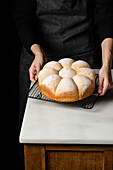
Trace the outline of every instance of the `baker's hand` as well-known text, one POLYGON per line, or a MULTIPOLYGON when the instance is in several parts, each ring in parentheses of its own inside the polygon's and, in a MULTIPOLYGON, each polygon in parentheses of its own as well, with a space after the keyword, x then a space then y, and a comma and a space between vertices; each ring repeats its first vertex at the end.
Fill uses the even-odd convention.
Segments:
POLYGON ((33 53, 35 54, 35 57, 29 69, 30 80, 33 82, 35 82, 38 78, 38 74, 41 69, 43 66, 47 61, 46 55, 45 54, 41 48, 39 48, 41 47, 36 45, 38 44, 34 44, 32 48, 31 48, 33 53))
POLYGON ((108 89, 113 88, 112 78, 111 71, 110 67, 106 66, 102 66, 102 67, 99 72, 99 80, 98 93, 100 93, 100 96, 103 96, 106 92, 108 89))

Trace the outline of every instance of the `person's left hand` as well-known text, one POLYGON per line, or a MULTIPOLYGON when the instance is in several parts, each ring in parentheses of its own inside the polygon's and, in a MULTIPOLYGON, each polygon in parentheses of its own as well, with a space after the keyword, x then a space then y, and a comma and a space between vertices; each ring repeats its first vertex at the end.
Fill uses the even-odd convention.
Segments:
POLYGON ((112 79, 111 71, 110 67, 106 66, 103 65, 99 72, 99 76, 98 74, 99 78, 98 93, 100 93, 100 96, 103 96, 106 92, 108 89, 113 88, 113 84, 112 79))

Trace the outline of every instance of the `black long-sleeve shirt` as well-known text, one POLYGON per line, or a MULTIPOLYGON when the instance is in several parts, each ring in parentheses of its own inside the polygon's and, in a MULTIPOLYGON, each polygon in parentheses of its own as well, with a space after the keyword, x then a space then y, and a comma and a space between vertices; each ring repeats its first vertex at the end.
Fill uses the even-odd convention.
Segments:
MULTIPOLYGON (((15 21, 19 36, 21 40, 21 41, 27 50, 30 51, 30 47, 35 43, 38 43, 38 39, 36 27, 36 1, 34 0, 16 0, 15 4, 14 5, 14 17, 15 21)), ((94 24, 96 28, 98 34, 100 38, 100 42, 101 42, 106 38, 113 38, 113 0, 93 0, 95 1, 94 20, 94 24)))

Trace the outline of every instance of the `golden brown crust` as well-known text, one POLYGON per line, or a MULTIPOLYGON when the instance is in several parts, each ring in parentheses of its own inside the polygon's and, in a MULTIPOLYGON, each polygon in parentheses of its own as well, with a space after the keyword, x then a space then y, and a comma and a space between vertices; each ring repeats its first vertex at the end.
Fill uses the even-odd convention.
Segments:
POLYGON ((74 62, 74 60, 70 58, 64 58, 58 61, 62 66, 63 68, 67 67, 71 67, 71 66, 74 62))
POLYGON ((61 102, 72 102, 80 100, 79 99, 78 94, 68 93, 62 93, 61 95, 57 96, 55 96, 55 100, 61 102))
POLYGON ((78 75, 80 74, 76 75, 73 77, 73 79, 78 88, 79 94, 79 100, 83 99, 89 96, 93 93, 94 89, 94 85, 92 80, 91 80, 87 77, 83 75, 78 75))
MULTIPOLYGON (((57 70, 58 71, 53 71, 52 69, 51 73, 49 73, 47 71, 47 76, 45 72, 45 71, 40 74, 39 78, 41 83, 38 83, 39 89, 43 95, 47 97, 48 99, 55 100, 59 102, 72 102, 76 101, 81 100, 89 96, 94 92, 95 86, 95 75, 94 71, 91 70, 89 64, 83 61, 74 62, 74 60, 69 60, 69 64, 67 63, 67 59, 64 60, 64 62, 63 59, 58 63, 58 62, 51 62, 45 65, 44 68, 52 68, 57 70), (65 76, 62 78, 58 75, 59 71, 60 70, 62 69, 62 65, 67 67, 67 66, 72 68, 77 71, 77 75, 73 74, 74 77, 71 77, 65 76), (61 61, 61 65, 60 63, 61 61), (53 63, 53 65, 51 64, 53 63), (82 68, 83 66, 83 70, 82 68)), ((73 73, 69 74, 72 75, 72 74, 73 73)), ((71 72, 71 69, 70 70, 71 72)))
POLYGON ((54 100, 55 100, 55 96, 52 92, 51 89, 48 88, 44 85, 40 86, 42 87, 39 86, 39 89, 42 94, 49 99, 54 100))
POLYGON ((81 60, 77 60, 79 61, 75 61, 72 65, 71 68, 75 70, 76 71, 81 68, 91 68, 89 64, 86 62, 81 60))
POLYGON ((92 86, 91 86, 87 89, 83 95, 79 95, 79 100, 85 99, 86 98, 91 95, 94 91, 95 89, 95 87, 92 83, 92 86))
POLYGON ((39 73, 38 75, 39 81, 38 82, 40 86, 42 82, 46 77, 47 77, 51 75, 55 75, 54 74, 58 75, 60 73, 58 71, 53 68, 44 68, 46 69, 42 69, 39 73))
POLYGON ((42 93, 43 94, 48 98, 54 100, 55 96, 55 92, 58 85, 61 79, 62 78, 58 75, 51 75, 47 77, 42 81, 41 85, 39 85, 39 88, 42 93))
POLYGON ((68 77, 67 78, 63 78, 59 83, 56 90, 55 97, 56 95, 56 100, 59 100, 63 102, 68 102, 66 101, 70 102, 74 101, 78 99, 79 99, 78 93, 78 89, 76 85, 72 79, 68 77))
POLYGON ((77 70, 77 74, 81 74, 87 77, 93 81, 94 83, 95 81, 96 76, 94 71, 92 69, 88 68, 81 68, 77 70))
POLYGON ((48 68, 53 68, 58 71, 59 71, 63 68, 61 64, 59 62, 55 61, 51 61, 47 63, 46 63, 43 68, 43 69, 48 68))

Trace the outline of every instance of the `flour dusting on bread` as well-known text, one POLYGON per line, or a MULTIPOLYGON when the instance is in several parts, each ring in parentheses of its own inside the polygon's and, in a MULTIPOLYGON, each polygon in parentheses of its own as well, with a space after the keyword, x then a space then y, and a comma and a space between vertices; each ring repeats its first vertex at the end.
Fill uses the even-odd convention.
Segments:
POLYGON ((91 69, 90 65, 86 62, 81 60, 75 61, 73 59, 69 58, 65 58, 58 61, 52 61, 47 63, 40 72, 38 78, 38 82, 39 88, 42 94, 46 96, 47 98, 61 102, 73 102, 79 100, 81 100, 91 95, 93 92, 95 88, 95 72, 91 69))
POLYGON ((77 72, 71 68, 67 67, 64 68, 59 71, 59 75, 63 78, 69 77, 72 78, 75 74, 76 76, 77 72))

